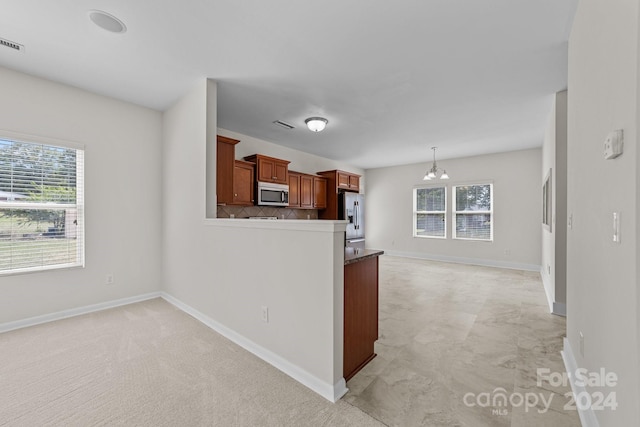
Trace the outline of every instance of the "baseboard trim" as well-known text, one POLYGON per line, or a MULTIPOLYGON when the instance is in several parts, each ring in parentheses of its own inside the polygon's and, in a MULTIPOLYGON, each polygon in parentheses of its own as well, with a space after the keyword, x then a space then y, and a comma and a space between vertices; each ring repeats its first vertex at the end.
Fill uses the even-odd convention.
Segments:
POLYGON ((545 293, 549 307, 550 313, 554 314, 559 316, 566 317, 566 304, 564 303, 555 302, 551 291, 553 286, 549 280, 549 276, 545 272, 541 266, 540 273, 542 280, 545 293))
MULTIPOLYGON (((579 386, 575 383, 576 379, 576 373, 578 368, 572 348, 568 339, 564 337, 564 342, 563 351, 561 351, 562 356, 566 370, 569 375, 569 380, 574 398, 581 393, 587 393, 585 386, 579 386)), ((581 423, 583 427, 600 427, 595 413, 591 407, 584 409, 580 409, 578 406, 578 412, 581 423)))
POLYGON ((293 364, 280 356, 261 346, 214 320, 197 310, 165 292, 161 292, 161 297, 174 306, 188 314, 231 341, 265 361, 291 377, 328 400, 334 403, 347 393, 348 389, 343 378, 333 385, 323 381, 301 368, 293 364))
POLYGON ((0 333, 37 325, 90 313, 130 304, 160 297, 161 292, 153 292, 151 293, 109 301, 85 306, 52 313, 0 324, 0 333))
POLYGON ((543 286, 549 307, 550 314, 554 312, 554 298, 551 294, 551 290, 552 286, 549 280, 549 276, 545 272, 542 266, 541 266, 539 271, 542 279, 543 286))
POLYGON ((559 316, 566 317, 566 304, 563 303, 553 302, 553 306, 552 313, 559 316))
POLYGON ((425 253, 396 251, 384 249, 385 255, 410 258, 421 259, 445 262, 461 264, 474 265, 510 269, 530 271, 539 272, 541 268, 539 265, 516 263, 494 260, 481 259, 461 257, 456 257, 425 253))

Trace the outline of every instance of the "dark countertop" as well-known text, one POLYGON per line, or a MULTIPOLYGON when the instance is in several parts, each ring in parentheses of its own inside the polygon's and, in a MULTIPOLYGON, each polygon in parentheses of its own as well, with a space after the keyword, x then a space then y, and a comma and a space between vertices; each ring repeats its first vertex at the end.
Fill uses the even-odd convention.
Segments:
POLYGON ((355 263, 370 258, 379 256, 385 253, 381 250, 369 249, 365 249, 350 247, 345 247, 344 265, 355 263))

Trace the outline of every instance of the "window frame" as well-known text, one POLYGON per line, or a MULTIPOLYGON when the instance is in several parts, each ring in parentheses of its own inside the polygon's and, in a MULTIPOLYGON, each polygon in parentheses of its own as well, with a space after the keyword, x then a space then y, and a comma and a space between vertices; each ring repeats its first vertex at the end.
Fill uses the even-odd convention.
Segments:
POLYGON ((448 238, 447 226, 448 228, 448 187, 445 183, 440 185, 435 184, 431 185, 427 185, 417 186, 413 188, 413 222, 412 226, 414 238, 438 239, 445 240, 448 238), (444 211, 417 211, 417 195, 419 190, 424 189, 437 189, 442 187, 444 194, 444 211), (417 220, 419 214, 429 215, 430 214, 439 214, 443 215, 444 221, 444 236, 420 235, 417 234, 417 220))
POLYGON ((452 239, 459 240, 485 242, 493 242, 494 238, 494 187, 493 182, 475 182, 477 183, 461 184, 452 185, 452 239), (463 187, 486 186, 487 184, 490 188, 490 210, 464 211, 457 211, 457 187, 463 187), (457 237, 457 218, 459 214, 462 215, 476 215, 481 214, 490 216, 490 237, 487 239, 463 237, 457 237))
POLYGON ((0 271, 0 277, 21 274, 66 269, 85 268, 86 235, 85 218, 85 192, 84 188, 85 164, 85 145, 69 141, 46 137, 18 133, 0 129, 0 140, 12 143, 20 143, 62 149, 75 150, 76 161, 75 172, 75 203, 57 203, 48 201, 38 202, 27 202, 19 200, 0 200, 0 208, 5 209, 61 210, 75 210, 76 215, 74 221, 76 222, 75 237, 77 242, 75 252, 75 262, 60 262, 53 264, 42 264, 25 267, 14 267, 0 271))

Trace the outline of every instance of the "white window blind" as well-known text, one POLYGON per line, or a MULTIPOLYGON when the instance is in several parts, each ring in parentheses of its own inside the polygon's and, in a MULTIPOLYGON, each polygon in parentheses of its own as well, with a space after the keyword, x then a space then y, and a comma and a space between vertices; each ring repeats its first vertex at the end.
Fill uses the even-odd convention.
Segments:
POLYGON ((493 188, 492 184, 477 184, 475 185, 453 186, 455 219, 454 238, 457 239, 478 240, 493 241, 493 188))
POLYGON ((446 187, 426 187, 414 189, 414 210, 413 227, 414 229, 413 236, 417 237, 446 238, 446 187))
POLYGON ((0 138, 0 274, 84 265, 84 198, 83 190, 84 150, 0 138))

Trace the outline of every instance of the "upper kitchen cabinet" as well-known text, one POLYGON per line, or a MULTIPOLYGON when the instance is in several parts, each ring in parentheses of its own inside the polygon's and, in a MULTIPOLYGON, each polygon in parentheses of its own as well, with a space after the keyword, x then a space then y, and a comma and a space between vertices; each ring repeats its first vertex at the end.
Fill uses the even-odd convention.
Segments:
POLYGON ((327 178, 316 176, 297 172, 289 171, 289 207, 308 209, 322 209, 326 208, 327 202, 327 178))
POLYGON ((327 181, 326 202, 326 208, 318 213, 321 219, 329 219, 334 220, 339 219, 338 206, 338 190, 344 191, 359 192, 360 175, 340 170, 332 170, 328 171, 318 172, 318 175, 325 177, 327 181))
POLYGON ((255 164, 248 162, 239 160, 235 160, 233 187, 234 194, 233 203, 235 205, 242 205, 249 206, 254 205, 254 170, 255 164))
POLYGON ((313 177, 303 173, 300 177, 300 207, 310 209, 314 207, 313 192, 313 177))
POLYGON ((217 140, 216 179, 217 204, 228 205, 241 205, 248 206, 254 204, 254 164, 252 163, 235 160, 235 145, 241 141, 218 135, 217 140))
POLYGON ((300 182, 301 174, 293 171, 289 171, 288 175, 289 195, 289 207, 300 207, 300 182))
POLYGON ((349 191, 359 192, 359 183, 360 175, 350 173, 341 171, 336 171, 337 177, 337 187, 349 191))
POLYGON ((338 170, 328 171, 318 172, 318 174, 327 178, 328 182, 329 188, 342 189, 348 191, 359 192, 360 175, 349 172, 338 170))
POLYGON ((217 204, 232 204, 234 199, 234 184, 235 156, 235 145, 239 143, 239 140, 234 139, 218 135, 217 140, 216 176, 217 204))
POLYGON ((251 156, 245 157, 244 160, 256 163, 257 167, 256 175, 258 181, 275 183, 288 185, 288 165, 290 162, 285 160, 274 158, 258 154, 255 154, 251 156))
POLYGON ((313 176, 313 208, 318 209, 325 209, 327 206, 327 179, 323 177, 319 177, 313 176))

